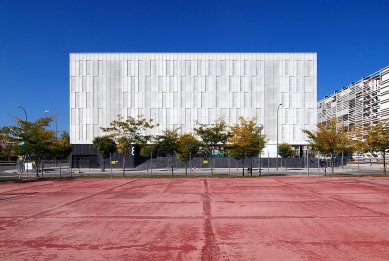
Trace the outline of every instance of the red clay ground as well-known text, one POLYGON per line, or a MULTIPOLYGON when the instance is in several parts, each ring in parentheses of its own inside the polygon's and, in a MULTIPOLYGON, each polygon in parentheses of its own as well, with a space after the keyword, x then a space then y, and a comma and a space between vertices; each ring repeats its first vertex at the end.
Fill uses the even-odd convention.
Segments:
POLYGON ((67 181, 49 181, 19 184, 14 183, 0 184, 0 259, 5 260, 223 260, 389 260, 389 179, 381 178, 309 178, 285 177, 276 178, 240 179, 236 178, 148 179, 83 179, 67 181))

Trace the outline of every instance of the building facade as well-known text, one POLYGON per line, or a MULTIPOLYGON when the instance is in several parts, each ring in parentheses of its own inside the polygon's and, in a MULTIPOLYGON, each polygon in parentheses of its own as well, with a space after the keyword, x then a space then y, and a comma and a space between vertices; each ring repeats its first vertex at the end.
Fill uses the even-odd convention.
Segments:
POLYGON ((339 126, 349 127, 347 128, 358 137, 358 133, 363 133, 363 130, 369 127, 377 121, 384 120, 389 118, 389 66, 388 66, 375 73, 365 77, 358 81, 351 84, 343 89, 336 91, 333 95, 324 97, 325 98, 318 102, 318 123, 323 123, 330 119, 335 117, 339 126))
POLYGON ((263 125, 268 144, 263 153, 272 157, 276 156, 277 127, 279 134, 279 142, 287 142, 298 147, 308 143, 301 129, 315 129, 317 113, 317 53, 71 53, 70 58, 70 138, 73 145, 91 144, 94 137, 102 135, 101 127, 105 127, 120 114, 124 117, 142 115, 160 125, 149 134, 160 134, 163 130, 177 128, 184 133, 193 130, 197 122, 208 124, 222 117, 230 124, 237 123, 240 116, 257 118, 257 123, 263 125), (277 125, 277 107, 282 104, 279 110, 277 125))

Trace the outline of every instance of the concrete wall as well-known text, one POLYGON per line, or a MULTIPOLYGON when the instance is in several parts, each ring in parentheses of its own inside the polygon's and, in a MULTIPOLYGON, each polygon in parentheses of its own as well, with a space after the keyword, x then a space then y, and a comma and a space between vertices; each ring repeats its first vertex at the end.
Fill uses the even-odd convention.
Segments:
POLYGON ((78 53, 70 55, 70 136, 72 144, 91 144, 94 137, 102 135, 101 127, 105 127, 120 114, 125 117, 143 115, 159 124, 150 134, 160 134, 164 129, 181 128, 181 132, 190 132, 195 126, 195 122, 212 123, 219 118, 223 118, 230 124, 237 123, 240 116, 257 118, 257 123, 264 125, 264 132, 268 138, 268 145, 265 149, 265 155, 269 151, 271 156, 276 156, 277 108, 280 103, 284 104, 279 111, 279 141, 299 145, 306 144, 306 138, 301 129, 314 129, 316 122, 317 78, 317 60, 316 53, 78 53))

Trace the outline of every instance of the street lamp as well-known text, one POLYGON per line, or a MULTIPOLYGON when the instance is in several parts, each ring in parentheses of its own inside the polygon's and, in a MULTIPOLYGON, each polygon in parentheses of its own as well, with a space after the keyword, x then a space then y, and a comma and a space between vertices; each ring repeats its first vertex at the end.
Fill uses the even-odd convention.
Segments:
MULTIPOLYGON (((57 134, 58 130, 57 125, 57 116, 58 115, 54 114, 55 124, 55 137, 57 140, 57 134)), ((50 113, 50 111, 48 110, 44 110, 45 113, 50 113)))
POLYGON ((279 109, 283 106, 282 103, 280 103, 277 108, 277 125, 276 127, 277 131, 276 144, 277 142, 276 149, 276 168, 278 171, 278 144, 279 128, 279 109))
MULTIPOLYGON (((25 115, 25 122, 27 123, 28 118, 27 117, 27 113, 24 107, 20 105, 17 105, 17 109, 18 108, 22 109, 25 115)), ((22 155, 23 161, 23 165, 25 164, 27 157, 28 159, 28 154, 24 154, 26 155, 22 155)), ((29 166, 28 164, 26 168, 27 173, 27 177, 28 179, 28 174, 29 166)), ((19 140, 19 137, 18 138, 19 140)))
MULTIPOLYGON (((262 166, 261 162, 261 158, 262 148, 259 152, 259 175, 261 175, 261 170, 262 166)), ((260 132, 261 135, 262 133, 263 128, 264 128, 262 124, 260 124, 259 123, 258 128, 260 132)))
POLYGON ((25 116, 25 120, 27 123, 27 115, 26 111, 24 107, 20 105, 17 105, 17 108, 21 108, 24 112, 25 116))

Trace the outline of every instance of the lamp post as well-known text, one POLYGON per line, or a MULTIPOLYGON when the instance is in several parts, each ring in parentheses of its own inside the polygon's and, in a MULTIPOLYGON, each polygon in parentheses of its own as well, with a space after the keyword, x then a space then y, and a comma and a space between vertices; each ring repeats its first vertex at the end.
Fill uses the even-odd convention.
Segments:
MULTIPOLYGON (((261 166, 262 168, 261 159, 262 148, 259 152, 259 174, 261 177, 261 166)), ((258 127, 260 131, 260 134, 262 134, 263 126, 262 124, 259 124, 258 127)))
POLYGON ((276 127, 277 131, 276 134, 277 132, 276 143, 276 168, 278 172, 278 144, 279 128, 279 109, 283 106, 282 103, 280 103, 277 108, 277 122, 276 127))
MULTIPOLYGON (((57 127, 57 116, 58 115, 54 114, 55 124, 55 138, 57 139, 58 128, 57 127)), ((50 111, 48 110, 44 110, 45 113, 50 113, 50 111)))
MULTIPOLYGON (((17 109, 18 108, 22 109, 25 115, 25 121, 27 124, 28 119, 27 117, 27 113, 24 107, 20 105, 17 105, 17 109)), ((24 154, 26 155, 22 155, 23 160, 23 164, 25 167, 25 162, 28 157, 28 154, 24 154)), ((26 166, 27 175, 26 176, 28 180, 28 175, 29 165, 26 166)), ((18 138, 19 140, 19 137, 18 138)))
POLYGON ((17 105, 17 108, 19 108, 23 110, 25 115, 25 121, 27 122, 28 117, 27 119, 27 113, 24 107, 20 105, 17 105))

